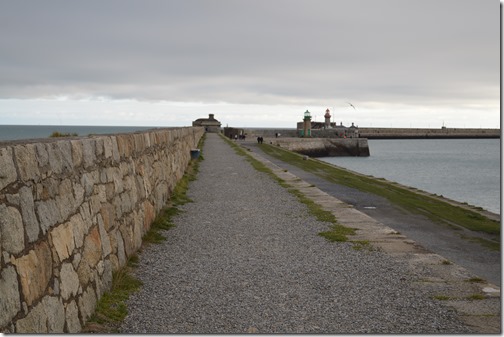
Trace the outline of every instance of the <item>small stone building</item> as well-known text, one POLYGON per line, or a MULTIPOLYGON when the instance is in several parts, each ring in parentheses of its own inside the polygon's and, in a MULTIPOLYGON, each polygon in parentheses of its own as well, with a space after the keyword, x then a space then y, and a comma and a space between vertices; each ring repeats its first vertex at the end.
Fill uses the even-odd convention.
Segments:
POLYGON ((206 132, 219 133, 221 128, 221 123, 217 120, 214 118, 214 114, 209 114, 209 118, 200 118, 194 121, 193 120, 192 126, 199 126, 204 127, 206 132))

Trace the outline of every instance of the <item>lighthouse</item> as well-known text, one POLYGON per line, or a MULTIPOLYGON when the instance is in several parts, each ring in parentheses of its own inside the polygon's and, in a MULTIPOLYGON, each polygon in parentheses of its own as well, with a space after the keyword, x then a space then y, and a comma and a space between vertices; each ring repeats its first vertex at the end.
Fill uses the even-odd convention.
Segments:
POLYGON ((302 136, 306 138, 307 137, 311 137, 311 116, 309 111, 307 109, 306 112, 304 114, 304 118, 303 120, 304 124, 303 130, 303 134, 302 136))
POLYGON ((324 128, 327 129, 331 128, 330 120, 331 118, 330 110, 328 109, 326 109, 326 112, 324 116, 325 120, 324 128))

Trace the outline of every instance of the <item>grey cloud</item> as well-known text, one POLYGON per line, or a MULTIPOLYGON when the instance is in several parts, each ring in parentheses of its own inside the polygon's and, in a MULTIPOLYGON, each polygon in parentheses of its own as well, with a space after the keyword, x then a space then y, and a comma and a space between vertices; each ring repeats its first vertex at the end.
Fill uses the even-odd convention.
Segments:
POLYGON ((433 0, 419 1, 397 0, 334 0, 246 1, 242 0, 112 1, 25 1, 5 0, 0 3, 0 43, 3 49, 0 59, 0 97, 27 97, 40 95, 83 94, 124 98, 209 101, 227 101, 237 103, 268 103, 353 97, 371 100, 435 101, 439 99, 454 99, 458 91, 466 94, 459 99, 479 100, 499 97, 493 90, 482 93, 475 89, 473 97, 467 88, 484 86, 499 89, 499 8, 495 2, 476 0, 433 0))

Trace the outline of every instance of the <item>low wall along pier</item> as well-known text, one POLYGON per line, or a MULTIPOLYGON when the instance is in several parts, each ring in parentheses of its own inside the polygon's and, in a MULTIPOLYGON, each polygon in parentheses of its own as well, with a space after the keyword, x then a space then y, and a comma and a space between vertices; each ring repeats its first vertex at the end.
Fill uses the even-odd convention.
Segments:
POLYGON ((295 152, 313 157, 340 156, 357 156, 366 157, 370 155, 370 152, 367 139, 361 138, 275 138, 265 140, 269 143, 289 150, 295 152))
POLYGON ((127 258, 140 248, 142 239, 159 210, 166 204, 171 192, 184 173, 190 160, 190 150, 196 147, 205 130, 199 127, 171 129, 157 129, 139 133, 67 139, 47 139, 30 142, 0 143, 0 332, 79 332, 94 311, 97 301, 111 285, 113 271, 125 265, 127 258))
MULTIPOLYGON (((462 128, 386 128, 358 127, 359 138, 376 139, 444 139, 487 138, 500 138, 501 129, 484 129, 462 128)), ((281 137, 299 137, 299 131, 295 129, 262 129, 258 128, 252 129, 244 129, 247 135, 254 138, 258 136, 269 137, 275 137, 275 133, 280 133, 281 137)), ((312 136, 315 138, 337 138, 335 129, 312 129, 312 136)))

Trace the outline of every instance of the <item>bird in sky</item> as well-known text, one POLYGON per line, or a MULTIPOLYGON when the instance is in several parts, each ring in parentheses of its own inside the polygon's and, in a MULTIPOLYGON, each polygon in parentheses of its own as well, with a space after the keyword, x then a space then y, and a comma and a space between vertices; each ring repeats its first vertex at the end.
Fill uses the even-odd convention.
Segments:
POLYGON ((354 105, 349 102, 346 102, 352 107, 355 111, 355 109, 354 105))

